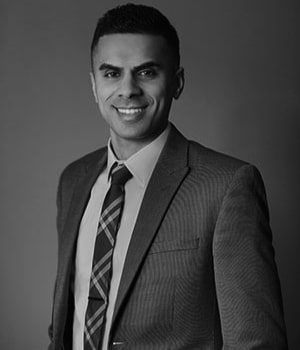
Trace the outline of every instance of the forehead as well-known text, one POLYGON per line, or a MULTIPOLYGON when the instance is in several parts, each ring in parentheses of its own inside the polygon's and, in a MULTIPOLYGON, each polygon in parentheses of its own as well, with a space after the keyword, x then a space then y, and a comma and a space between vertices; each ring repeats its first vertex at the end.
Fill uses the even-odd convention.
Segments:
POLYGON ((94 64, 99 64, 106 63, 117 66, 131 65, 136 66, 149 61, 154 61, 162 65, 168 65, 172 59, 172 54, 168 44, 165 38, 161 36, 142 34, 129 34, 109 34, 100 38, 93 55, 94 64))

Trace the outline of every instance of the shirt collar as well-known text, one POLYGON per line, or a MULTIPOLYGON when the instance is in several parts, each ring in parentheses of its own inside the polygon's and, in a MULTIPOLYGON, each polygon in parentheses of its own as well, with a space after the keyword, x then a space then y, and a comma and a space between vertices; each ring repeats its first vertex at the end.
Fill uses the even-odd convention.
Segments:
POLYGON ((158 159, 161 152, 167 140, 170 130, 170 125, 169 123, 165 130, 155 139, 150 143, 134 154, 129 158, 125 161, 121 161, 117 159, 112 149, 111 142, 109 138, 108 145, 107 171, 108 177, 111 170, 112 165, 116 162, 120 163, 124 163, 133 176, 141 187, 145 187, 148 183, 158 159))

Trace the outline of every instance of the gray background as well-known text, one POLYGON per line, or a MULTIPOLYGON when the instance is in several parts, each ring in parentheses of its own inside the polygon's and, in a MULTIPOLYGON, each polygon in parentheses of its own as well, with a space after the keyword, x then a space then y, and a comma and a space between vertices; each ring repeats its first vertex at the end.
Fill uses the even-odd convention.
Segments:
MULTIPOLYGON (((89 47, 96 20, 103 11, 119 3, 115 1, 28 0, 24 1, 2 1, 0 7, 0 32, 1 164, 0 182, 1 224, 0 263, 1 272, 0 317, 0 348, 4 350, 44 350, 48 341, 46 331, 50 319, 52 294, 56 263, 55 194, 59 173, 67 163, 105 143, 108 133, 93 101, 89 79, 89 47)), ((171 120, 188 136, 208 146, 254 163, 261 171, 267 187, 278 267, 281 279, 290 348, 295 350, 300 342, 299 321, 300 317, 299 302, 300 293, 299 272, 299 237, 298 218, 300 214, 299 195, 300 180, 299 153, 300 68, 299 1, 235 0, 165 1, 143 1, 159 7, 177 27, 182 44, 182 61, 186 71, 186 86, 183 96, 173 107, 171 120)))

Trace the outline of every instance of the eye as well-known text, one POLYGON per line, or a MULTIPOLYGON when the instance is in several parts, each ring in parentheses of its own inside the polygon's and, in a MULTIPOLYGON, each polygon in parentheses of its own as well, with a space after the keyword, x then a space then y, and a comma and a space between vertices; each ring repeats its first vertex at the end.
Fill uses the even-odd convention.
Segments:
POLYGON ((145 69, 139 72, 138 73, 138 74, 140 77, 149 78, 149 79, 154 78, 157 74, 155 70, 153 69, 145 69))
POLYGON ((104 73, 104 77, 107 78, 116 78, 120 76, 119 72, 117 71, 113 71, 109 70, 111 71, 107 71, 104 73))

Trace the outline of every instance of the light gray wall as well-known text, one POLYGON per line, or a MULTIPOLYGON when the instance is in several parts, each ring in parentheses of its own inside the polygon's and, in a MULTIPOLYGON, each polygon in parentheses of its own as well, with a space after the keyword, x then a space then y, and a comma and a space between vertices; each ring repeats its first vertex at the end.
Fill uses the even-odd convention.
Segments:
MULTIPOLYGON (((89 0, 85 1, 47 0, 7 1, 0 4, 0 120, 1 170, 0 177, 1 231, 0 258, 1 274, 0 315, 0 348, 7 350, 27 349, 36 350, 45 349, 48 341, 46 331, 50 316, 52 292, 56 266, 55 194, 59 173, 67 163, 105 143, 108 135, 104 123, 99 116, 92 97, 89 81, 89 45, 97 17, 110 7, 116 5, 117 1, 89 0)), ((237 0, 166 1, 143 1, 159 7, 177 27, 182 43, 182 58, 186 73, 186 86, 183 96, 173 107, 171 120, 188 136, 208 146, 257 164, 264 178, 268 194, 277 260, 281 280, 290 345, 295 350, 300 342, 299 323, 300 314, 299 301, 300 290, 299 273, 299 238, 298 217, 300 213, 299 196, 300 178, 299 155, 300 148, 299 123, 300 98, 299 1, 237 0)))

